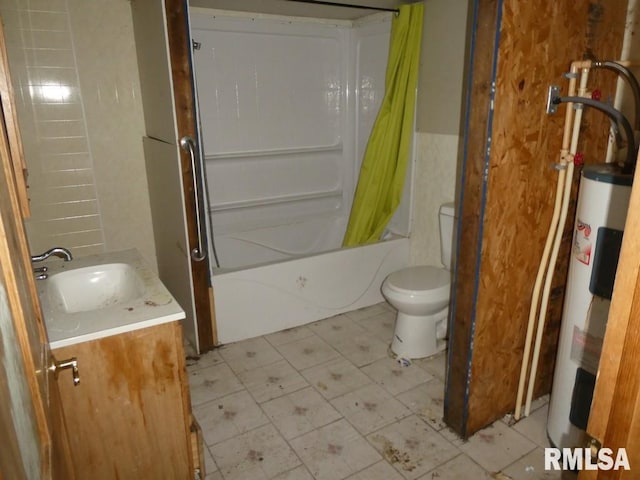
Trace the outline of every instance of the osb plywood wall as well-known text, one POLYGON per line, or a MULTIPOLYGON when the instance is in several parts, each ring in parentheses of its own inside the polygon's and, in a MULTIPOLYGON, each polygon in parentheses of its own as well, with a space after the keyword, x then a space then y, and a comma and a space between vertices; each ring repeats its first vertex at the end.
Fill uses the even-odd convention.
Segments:
MULTIPOLYGON (((566 95, 567 81, 563 76, 572 61, 587 58, 616 59, 621 51, 627 5, 626 0, 559 2, 524 2, 516 0, 477 0, 472 63, 465 164, 463 168, 461 230, 454 297, 445 419, 452 428, 465 437, 514 409, 532 291, 553 209, 557 172, 550 165, 558 161, 564 120, 564 107, 555 115, 546 115, 546 98, 549 84, 561 85, 566 95), (493 112, 489 109, 494 79, 493 112)), ((539 369, 536 396, 550 391, 567 267, 566 261, 559 261, 553 286, 539 369)), ((609 122, 600 112, 587 111, 584 117, 580 149, 585 153, 585 163, 604 162, 609 122)), ((614 95, 615 77, 611 72, 593 72, 590 86, 602 90, 604 99, 614 95)), ((562 251, 560 258, 566 257, 570 247, 573 220, 570 212, 562 251)))

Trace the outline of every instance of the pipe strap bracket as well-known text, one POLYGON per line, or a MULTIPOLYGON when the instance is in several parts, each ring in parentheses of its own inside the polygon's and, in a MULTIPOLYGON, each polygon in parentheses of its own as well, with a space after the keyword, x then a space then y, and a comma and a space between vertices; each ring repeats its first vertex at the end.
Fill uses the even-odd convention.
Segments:
POLYGON ((560 87, 556 85, 550 85, 548 90, 546 110, 546 114, 553 114, 557 112, 557 104, 555 100, 560 96, 560 87))

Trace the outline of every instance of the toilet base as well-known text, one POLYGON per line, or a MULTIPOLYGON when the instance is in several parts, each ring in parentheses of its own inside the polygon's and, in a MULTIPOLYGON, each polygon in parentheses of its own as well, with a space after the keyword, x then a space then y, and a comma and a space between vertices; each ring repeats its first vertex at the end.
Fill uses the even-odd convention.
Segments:
POLYGON ((398 312, 396 322, 393 340, 391 344, 391 351, 400 358, 413 359, 418 359, 434 355, 440 352, 446 348, 447 342, 445 338, 448 313, 448 308, 445 309, 433 315, 425 316, 418 316, 410 315, 398 312))

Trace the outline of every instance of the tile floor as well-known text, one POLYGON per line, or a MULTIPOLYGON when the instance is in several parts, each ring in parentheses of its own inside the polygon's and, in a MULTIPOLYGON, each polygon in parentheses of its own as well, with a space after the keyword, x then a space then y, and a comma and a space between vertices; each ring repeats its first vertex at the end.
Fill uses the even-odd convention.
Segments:
POLYGON ((548 446, 545 431, 547 405, 545 398, 536 402, 533 414, 511 427, 502 419, 463 442, 442 421, 445 366, 445 354, 415 362, 404 368, 387 355, 393 331, 395 313, 384 303, 293 329, 224 346, 200 357, 189 357, 187 362, 194 413, 204 433, 207 480, 326 480, 479 479, 520 480, 559 479, 561 475, 543 470, 543 447, 548 446))

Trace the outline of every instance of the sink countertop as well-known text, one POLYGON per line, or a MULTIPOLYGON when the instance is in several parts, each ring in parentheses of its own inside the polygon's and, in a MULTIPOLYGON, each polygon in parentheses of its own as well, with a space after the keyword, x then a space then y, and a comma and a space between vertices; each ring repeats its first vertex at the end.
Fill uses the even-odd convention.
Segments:
POLYGON ((185 313, 157 276, 146 264, 136 249, 130 249, 76 258, 68 262, 57 259, 38 263, 33 266, 47 266, 49 278, 35 281, 37 288, 51 349, 58 348, 174 321, 185 319, 185 313), (79 268, 112 263, 125 263, 132 266, 143 281, 145 292, 141 297, 100 309, 73 313, 65 313, 53 307, 47 289, 47 282, 58 273, 79 268))

